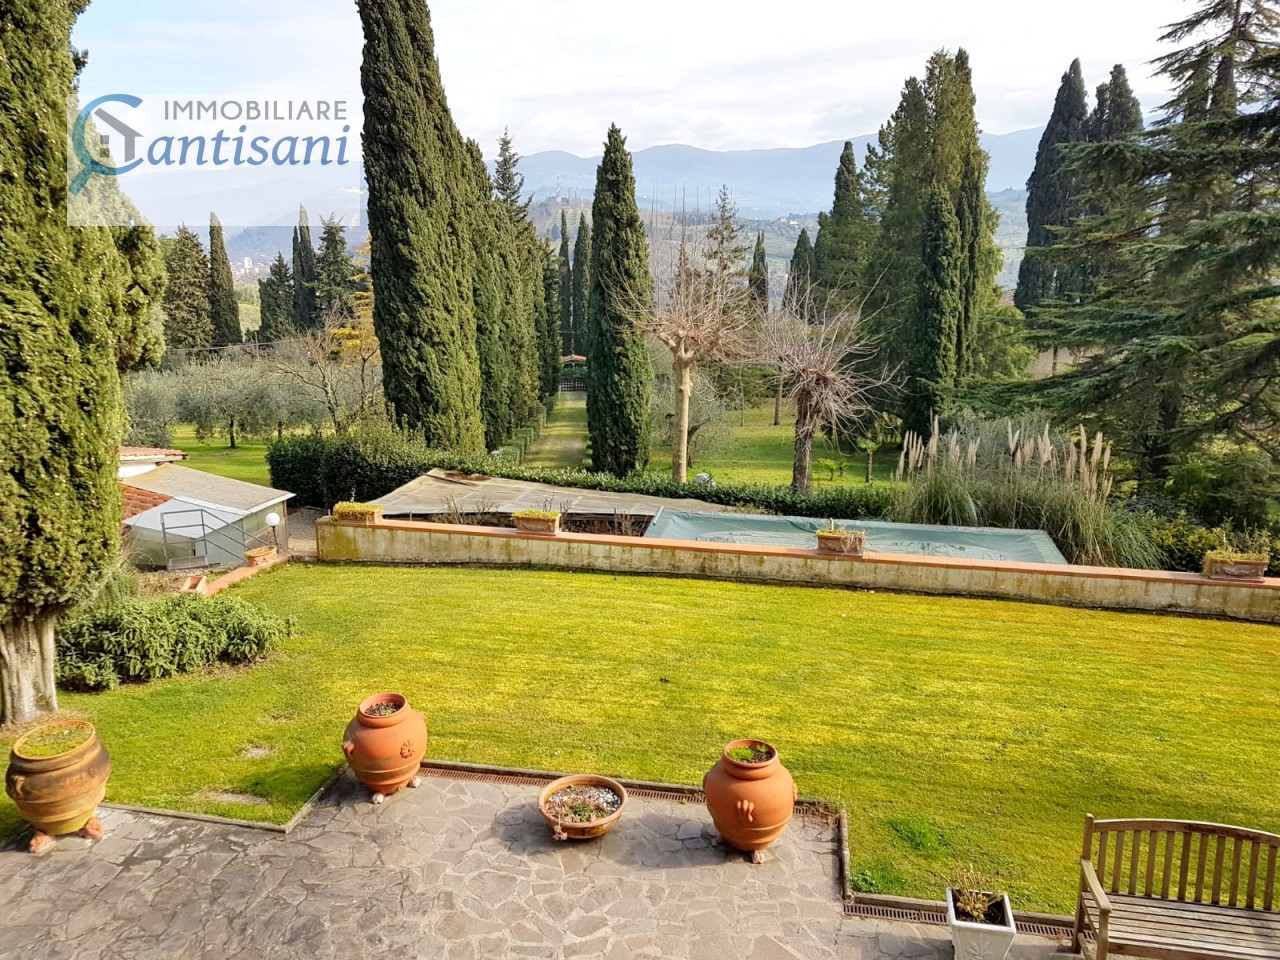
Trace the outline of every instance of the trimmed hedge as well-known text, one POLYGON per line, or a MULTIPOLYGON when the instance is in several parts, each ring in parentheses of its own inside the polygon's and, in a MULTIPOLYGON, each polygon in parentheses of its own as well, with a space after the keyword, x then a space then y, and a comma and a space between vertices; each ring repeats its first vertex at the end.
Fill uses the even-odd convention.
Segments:
POLYGON ((197 670, 217 662, 244 663, 260 659, 279 641, 292 633, 292 623, 264 612, 241 598, 221 597, 208 598, 185 594, 159 597, 133 597, 100 605, 68 619, 58 630, 56 675, 59 687, 74 690, 104 690, 117 688, 121 682, 145 681, 197 670))
POLYGON ((272 443, 266 457, 273 487, 296 493, 301 504, 327 509, 344 500, 365 501, 376 499, 435 468, 461 471, 564 486, 674 498, 687 498, 770 513, 840 519, 881 519, 889 516, 894 493, 887 485, 873 484, 828 488, 806 496, 793 493, 788 487, 759 484, 722 484, 714 486, 695 482, 679 483, 669 476, 653 473, 636 473, 624 478, 581 470, 528 467, 490 456, 471 457, 430 448, 416 437, 388 426, 374 425, 340 436, 287 436, 272 443))

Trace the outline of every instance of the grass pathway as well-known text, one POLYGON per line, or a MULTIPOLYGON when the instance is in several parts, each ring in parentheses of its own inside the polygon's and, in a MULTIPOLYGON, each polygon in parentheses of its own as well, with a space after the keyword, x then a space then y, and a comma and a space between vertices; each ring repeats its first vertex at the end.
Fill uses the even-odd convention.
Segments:
POLYGON ((585 393, 562 393, 558 404, 525 460, 525 464, 530 466, 571 469, 581 467, 587 455, 587 422, 585 393))
MULTIPOLYGON (((1280 829, 1280 686, 1273 626, 971 599, 537 570, 298 565, 275 569, 235 587, 233 594, 297 619, 299 633, 261 665, 179 677, 101 694, 63 696, 63 707, 96 722, 113 760, 111 800, 281 822, 341 763, 341 734, 359 700, 374 690, 398 689, 428 716, 432 757, 544 769, 589 771, 696 784, 729 738, 757 735, 776 743, 804 793, 847 805, 854 877, 861 889, 937 898, 957 864, 971 862, 1000 878, 1020 908, 1067 912, 1073 903, 1083 815, 1178 817, 1280 829), (260 795, 260 807, 219 803, 222 791, 260 795)), ((16 809, 0 796, 0 836, 17 827, 16 809)))

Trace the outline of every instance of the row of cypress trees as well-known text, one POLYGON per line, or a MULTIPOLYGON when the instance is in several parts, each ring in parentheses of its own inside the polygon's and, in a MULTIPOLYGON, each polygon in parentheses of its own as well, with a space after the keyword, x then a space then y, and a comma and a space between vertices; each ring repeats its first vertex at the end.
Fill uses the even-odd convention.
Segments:
POLYGON ((550 398, 549 356, 560 344, 559 309, 548 304, 547 251, 528 218, 509 138, 504 139, 494 180, 490 180, 479 147, 463 139, 450 114, 439 72, 429 14, 423 0, 358 0, 365 38, 362 77, 365 100, 364 153, 368 186, 375 329, 382 346, 385 394, 398 420, 421 431, 430 444, 468 452, 494 447, 533 416, 540 400, 550 398))
POLYGON ((169 278, 164 299, 165 318, 164 329, 167 346, 178 349, 198 349, 242 343, 242 332, 229 261, 226 251, 223 227, 215 214, 210 214, 209 251, 207 255, 198 236, 186 226, 181 226, 173 239, 165 243, 164 264, 169 278))
POLYGON ((345 228, 338 219, 322 219, 323 228, 318 254, 311 244, 311 234, 307 212, 304 206, 300 211, 299 225, 294 229, 292 266, 279 252, 266 278, 259 280, 259 297, 261 321, 257 337, 259 343, 273 343, 320 328, 330 319, 341 321, 351 318, 355 311, 355 295, 360 288, 359 269, 348 252, 345 228))
POLYGON ((565 355, 582 355, 586 349, 587 316, 591 249, 591 229, 584 212, 580 215, 571 255, 567 215, 562 210, 560 224, 560 243, 557 260, 557 268, 559 279, 559 305, 562 348, 565 355))

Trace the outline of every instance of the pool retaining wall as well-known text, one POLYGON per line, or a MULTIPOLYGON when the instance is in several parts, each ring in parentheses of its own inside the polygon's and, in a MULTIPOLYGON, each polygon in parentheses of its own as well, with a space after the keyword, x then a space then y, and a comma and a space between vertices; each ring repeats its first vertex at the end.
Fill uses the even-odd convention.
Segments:
POLYGON ((564 533, 555 536, 522 534, 512 529, 389 520, 370 525, 336 522, 324 517, 315 524, 320 561, 407 564, 480 564, 519 567, 536 567, 878 589, 930 594, 990 597, 1094 608, 1155 611, 1280 623, 1280 578, 1256 583, 1223 583, 1189 573, 882 554, 853 558, 798 548, 564 533))

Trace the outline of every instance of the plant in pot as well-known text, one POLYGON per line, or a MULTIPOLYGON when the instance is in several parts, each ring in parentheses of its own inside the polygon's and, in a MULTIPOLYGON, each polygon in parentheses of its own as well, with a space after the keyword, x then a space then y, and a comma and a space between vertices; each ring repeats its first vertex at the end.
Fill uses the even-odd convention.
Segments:
POLYGON ((866 536, 865 532, 860 530, 853 530, 836 526, 834 519, 831 519, 827 528, 816 531, 819 551, 859 557, 863 556, 866 536))
POLYGON ((41 725, 18 738, 12 746, 6 780, 6 791, 23 817, 35 827, 36 832, 29 846, 34 854, 52 847, 53 838, 76 833, 94 840, 102 838, 102 826, 96 817, 96 809, 105 797, 105 787, 111 770, 109 757, 92 724, 81 720, 59 720, 41 725))
POLYGON ((557 779, 546 785, 539 794, 538 809, 550 827, 556 840, 588 839, 600 836, 612 829, 620 819, 627 800, 627 792, 621 784, 611 778, 595 775, 572 775, 557 779))
POLYGON ((344 736, 343 751, 357 779, 371 791, 373 803, 380 804, 388 796, 407 786, 416 787, 420 783, 419 770, 427 746, 428 734, 423 715, 409 706, 405 697, 396 693, 382 693, 370 696, 361 703, 344 736))
POLYGON ((382 521, 382 509, 381 505, 365 504, 349 501, 336 503, 331 512, 332 519, 337 522, 373 525, 382 521))
POLYGON ((262 566, 277 556, 277 547, 273 545, 266 545, 253 548, 246 551, 245 556, 247 562, 249 566, 262 566))
POLYGON ((1241 582, 1258 582, 1264 579, 1271 557, 1271 543, 1267 531, 1255 530, 1237 534, 1229 538, 1224 536, 1221 548, 1204 554, 1202 573, 1207 578, 1215 580, 1241 582))
POLYGON ((1007 894, 999 894, 988 892, 994 884, 969 865, 956 870, 953 885, 947 888, 947 916, 957 960, 1005 960, 1016 936, 1017 931, 1007 894))
POLYGON ((729 846, 751 854, 752 863, 763 862, 763 850, 782 835, 792 815, 798 792, 790 772, 781 764, 777 749, 762 740, 741 739, 732 741, 723 748, 720 759, 704 777, 703 787, 706 803, 717 831, 729 846))
POLYGON ((561 515, 559 511, 548 509, 526 509, 511 513, 518 530, 522 532, 557 535, 560 529, 561 515))

